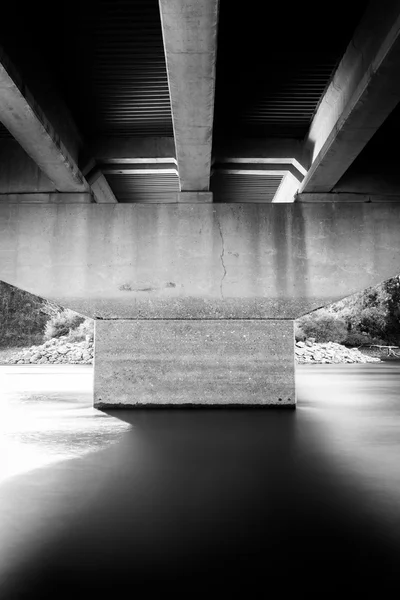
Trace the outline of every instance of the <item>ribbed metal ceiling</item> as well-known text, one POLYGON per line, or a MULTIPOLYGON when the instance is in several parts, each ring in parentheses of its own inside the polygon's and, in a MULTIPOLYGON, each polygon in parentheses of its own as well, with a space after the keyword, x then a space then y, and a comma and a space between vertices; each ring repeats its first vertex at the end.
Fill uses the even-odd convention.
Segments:
POLYGON ((210 188, 214 195, 214 202, 240 203, 249 202, 259 202, 268 203, 272 201, 283 177, 281 176, 237 174, 215 172, 211 178, 211 184, 210 188))
POLYGON ((254 101, 254 105, 245 109, 241 119, 241 127, 245 128, 249 137, 258 137, 262 136, 302 138, 309 127, 317 106, 337 61, 326 61, 296 70, 286 70, 284 78, 277 72, 274 87, 259 99, 254 101))
POLYGON ((80 93, 68 86, 64 91, 80 126, 90 134, 120 136, 142 136, 147 135, 168 136, 173 135, 171 110, 158 0, 102 0, 96 3, 95 11, 86 10, 79 15, 77 33, 76 58, 80 57, 81 65, 79 72, 74 72, 66 61, 69 82, 75 81, 80 93))
MULTIPOLYGON (((173 136, 173 131, 169 93, 158 0, 71 0, 60 5, 57 20, 51 11, 39 11, 35 3, 22 4, 16 0, 5 5, 0 26, 0 42, 16 63, 34 94, 38 79, 50 81, 65 100, 86 140, 103 136, 173 136), (22 9, 25 17, 19 19, 22 9)), ((368 2, 364 0, 337 0, 328 17, 319 0, 301 4, 267 3, 263 0, 248 0, 245 5, 221 0, 218 39, 214 128, 213 142, 228 145, 231 138, 276 137, 304 138, 318 104, 368 2)), ((119 202, 169 202, 178 190, 178 177, 172 174, 109 174, 107 178, 119 202)), ((224 174, 216 171, 210 180, 215 202, 271 202, 281 180, 281 176, 224 174)), ((0 136, 8 134, 0 128, 0 136)))
POLYGON ((268 8, 264 0, 249 0, 244 8, 242 3, 232 3, 222 0, 220 7, 218 46, 214 140, 218 141, 236 137, 271 137, 300 138, 304 137, 323 93, 354 32, 355 27, 367 5, 366 0, 337 0, 328 15, 320 1, 311 0, 305 3, 268 3, 268 8))
POLYGON ((161 174, 153 173, 151 174, 137 174, 133 175, 129 174, 108 174, 106 177, 108 182, 119 202, 124 203, 133 203, 138 202, 159 203, 176 202, 176 195, 179 190, 179 180, 177 175, 173 174, 161 174))
POLYGON ((118 136, 173 135, 170 101, 158 0, 70 0, 57 6, 57 12, 45 8, 39 9, 36 3, 22 3, 17 0, 2 7, 2 18, 0 24, 0 43, 21 72, 35 96, 38 80, 42 83, 47 79, 59 92, 70 109, 79 128, 86 138, 105 135, 118 136))

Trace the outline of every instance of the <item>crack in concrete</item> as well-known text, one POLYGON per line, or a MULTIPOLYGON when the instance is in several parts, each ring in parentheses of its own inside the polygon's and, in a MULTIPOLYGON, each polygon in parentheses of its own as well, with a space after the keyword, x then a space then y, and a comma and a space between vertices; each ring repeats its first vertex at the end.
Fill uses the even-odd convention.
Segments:
POLYGON ((227 274, 227 272, 224 261, 225 248, 224 247, 224 240, 221 225, 219 220, 217 220, 220 236, 221 240, 222 250, 220 256, 221 263, 223 270, 223 275, 220 282, 220 287, 221 299, 224 300, 223 289, 223 282, 227 274))

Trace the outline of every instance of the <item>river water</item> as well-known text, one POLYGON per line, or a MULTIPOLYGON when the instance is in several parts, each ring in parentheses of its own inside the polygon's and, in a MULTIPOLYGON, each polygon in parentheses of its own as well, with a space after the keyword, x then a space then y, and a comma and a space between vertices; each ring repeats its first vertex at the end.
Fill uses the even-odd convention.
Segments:
POLYGON ((400 546, 400 362, 360 365, 302 365, 297 368, 298 410, 268 409, 150 409, 109 411, 108 416, 90 408, 91 372, 83 370, 68 375, 62 393, 44 376, 36 386, 23 386, 24 373, 15 378, 3 373, 1 401, 4 409, 2 457, 9 455, 0 485, 0 598, 98 598, 102 591, 110 598, 151 597, 169 592, 188 598, 221 593, 228 598, 235 590, 248 598, 268 595, 275 597, 294 592, 320 598, 336 593, 342 596, 379 593, 382 598, 398 589, 400 546))

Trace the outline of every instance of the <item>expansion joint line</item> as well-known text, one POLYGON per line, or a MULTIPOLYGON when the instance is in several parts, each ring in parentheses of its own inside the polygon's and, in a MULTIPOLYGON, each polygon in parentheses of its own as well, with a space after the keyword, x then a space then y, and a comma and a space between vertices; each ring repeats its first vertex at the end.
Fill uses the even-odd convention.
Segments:
POLYGON ((219 220, 217 220, 220 235, 221 241, 221 253, 220 257, 221 263, 223 270, 223 275, 220 282, 220 291, 222 300, 224 300, 223 289, 223 282, 225 278, 227 273, 224 261, 225 248, 224 247, 224 240, 221 225, 219 220))

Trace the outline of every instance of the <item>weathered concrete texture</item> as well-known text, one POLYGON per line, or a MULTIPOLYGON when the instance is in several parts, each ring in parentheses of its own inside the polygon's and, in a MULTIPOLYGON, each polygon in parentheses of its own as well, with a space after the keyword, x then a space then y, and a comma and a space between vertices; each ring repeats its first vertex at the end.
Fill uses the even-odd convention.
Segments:
POLYGON ((275 203, 287 203, 294 202, 297 191, 300 185, 300 181, 291 173, 287 172, 280 184, 274 196, 272 201, 275 203))
POLYGON ((398 274, 400 262, 400 203, 268 204, 197 204, 149 205, 140 204, 24 205, 0 203, 0 279, 88 315, 103 318, 220 318, 293 318, 398 274))
POLYGON ((69 193, 51 192, 53 193, 18 193, 0 194, 0 203, 10 204, 15 203, 26 204, 24 203, 32 204, 30 203, 47 204, 85 204, 94 202, 93 196, 89 193, 85 192, 69 193))
POLYGON ((182 191, 209 191, 215 86, 215 73, 217 42, 217 29, 219 0, 188 0, 184 3, 179 0, 159 0, 162 27, 170 94, 175 141, 181 188, 182 191))
POLYGON ((213 201, 213 192, 179 192, 177 195, 177 201, 184 203, 207 203, 213 201))
POLYGON ((9 60, 1 50, 0 55, 0 119, 26 152, 42 170, 53 183, 58 191, 67 192, 84 192, 90 190, 88 185, 74 160, 57 134, 53 127, 9 60))
POLYGON ((91 188, 97 203, 116 203, 118 202, 105 177, 102 173, 96 180, 91 186, 91 188))
POLYGON ((307 202, 305 203, 315 202, 322 203, 320 202, 331 203, 341 202, 356 203, 400 203, 400 192, 396 195, 391 195, 370 193, 366 193, 330 192, 326 193, 300 193, 295 196, 295 202, 307 202))
POLYGON ((400 99, 400 81, 398 75, 400 67, 400 4, 395 0, 388 0, 383 10, 380 2, 371 2, 356 30, 354 36, 345 53, 319 106, 310 128, 306 143, 310 152, 311 166, 300 188, 302 192, 326 192, 331 191, 352 163, 398 103, 400 99))
POLYGON ((96 321, 94 395, 94 407, 153 405, 264 405, 295 406, 294 371, 294 338, 292 321, 170 321, 166 320, 150 321, 124 321, 96 321))
POLYGON ((53 301, 85 315, 101 319, 186 319, 190 320, 207 319, 294 319, 293 315, 303 315, 322 305, 320 299, 312 302, 307 298, 282 299, 257 297, 253 298, 209 298, 175 297, 180 292, 168 287, 169 283, 165 283, 166 293, 161 297, 152 297, 150 292, 130 300, 129 295, 115 299, 105 298, 91 298, 85 299, 79 298, 51 297, 53 301))

